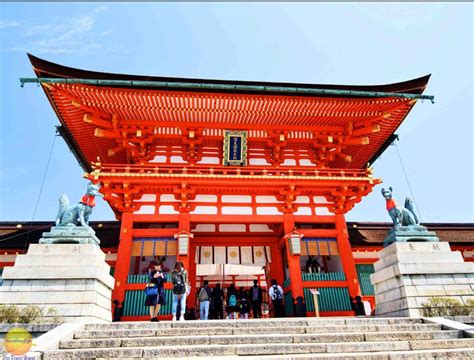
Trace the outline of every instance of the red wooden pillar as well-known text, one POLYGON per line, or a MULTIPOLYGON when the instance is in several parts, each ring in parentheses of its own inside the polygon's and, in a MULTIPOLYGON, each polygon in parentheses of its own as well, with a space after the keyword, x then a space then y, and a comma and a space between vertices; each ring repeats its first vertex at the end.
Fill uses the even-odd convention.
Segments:
POLYGON ((284 276, 284 272, 282 255, 280 249, 279 242, 277 241, 271 245, 271 261, 269 275, 269 279, 267 279, 267 289, 271 286, 270 280, 275 278, 279 285, 283 286, 284 276))
POLYGON ((122 215, 119 244, 117 254, 117 259, 114 273, 115 285, 112 294, 112 300, 118 300, 123 303, 125 296, 125 287, 130 268, 133 236, 132 238, 133 222, 133 212, 124 212, 122 215))
POLYGON ((351 297, 360 296, 361 293, 358 280, 357 273, 348 234, 345 218, 343 214, 336 214, 336 228, 338 232, 337 239, 339 251, 340 256, 343 268, 346 275, 349 293, 351 297))
MULTIPOLYGON (((190 217, 189 210, 188 212, 187 209, 183 211, 180 211, 178 219, 179 223, 179 232, 184 231, 188 233, 190 232, 190 217)), ((182 261, 184 265, 184 267, 189 273, 190 267, 190 262, 189 251, 191 243, 191 241, 189 241, 188 246, 188 255, 180 255, 179 252, 179 246, 177 246, 177 259, 178 261, 182 261)))
MULTIPOLYGON (((302 277, 301 267, 300 262, 300 255, 292 255, 290 251, 289 245, 287 239, 285 239, 285 245, 288 262, 289 276, 291 284, 290 285, 292 296, 295 300, 299 296, 304 297, 302 277)), ((284 231, 285 235, 291 233, 295 228, 294 217, 292 212, 285 212, 284 215, 284 231)))
POLYGON ((197 285, 196 277, 196 273, 195 250, 196 248, 193 242, 191 238, 190 241, 188 252, 188 262, 189 260, 188 269, 188 275, 189 281, 191 285, 191 291, 188 298, 187 302, 189 307, 190 306, 195 307, 196 303, 196 283, 197 285))
MULTIPOLYGON (((196 277, 195 249, 195 247, 192 240, 190 236, 188 246, 188 255, 179 255, 179 245, 178 248, 177 259, 183 262, 184 266, 188 273, 188 279, 191 285, 191 291, 187 298, 187 307, 195 307, 196 277)), ((190 233, 190 215, 188 209, 185 209, 179 212, 179 231, 185 231, 190 233)))

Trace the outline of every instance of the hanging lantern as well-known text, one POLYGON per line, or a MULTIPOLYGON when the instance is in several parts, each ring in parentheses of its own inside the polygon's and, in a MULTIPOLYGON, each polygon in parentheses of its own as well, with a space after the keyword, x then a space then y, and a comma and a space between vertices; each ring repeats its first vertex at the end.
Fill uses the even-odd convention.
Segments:
POLYGON ((295 230, 292 231, 292 232, 284 236, 287 240, 288 244, 287 245, 289 248, 291 256, 292 255, 301 255, 301 239, 302 239, 304 235, 300 233, 295 230))
POLYGON ((178 255, 182 256, 186 256, 188 255, 189 241, 193 236, 194 235, 189 232, 184 230, 181 230, 180 232, 174 235, 174 236, 177 240, 178 244, 178 255))

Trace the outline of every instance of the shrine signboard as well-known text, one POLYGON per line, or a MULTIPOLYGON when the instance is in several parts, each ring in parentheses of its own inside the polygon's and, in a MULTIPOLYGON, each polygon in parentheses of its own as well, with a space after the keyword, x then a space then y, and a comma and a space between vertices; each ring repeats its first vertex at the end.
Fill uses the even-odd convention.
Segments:
POLYGON ((247 138, 248 134, 247 131, 234 131, 226 130, 224 135, 223 160, 223 165, 243 166, 247 165, 247 138))

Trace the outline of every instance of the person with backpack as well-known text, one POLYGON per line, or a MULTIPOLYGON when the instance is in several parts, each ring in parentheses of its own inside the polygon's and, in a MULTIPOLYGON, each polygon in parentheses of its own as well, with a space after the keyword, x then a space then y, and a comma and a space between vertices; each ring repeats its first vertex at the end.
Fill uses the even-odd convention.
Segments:
POLYGON ((150 322, 158 322, 158 316, 160 309, 161 305, 166 305, 166 301, 164 289, 165 277, 164 273, 162 272, 161 263, 151 262, 148 273, 149 280, 147 286, 147 292, 145 302, 145 306, 148 306, 150 311, 150 322))
POLYGON ((284 293, 282 288, 278 285, 276 280, 272 278, 271 282, 271 286, 272 285, 269 290, 269 294, 274 310, 274 315, 276 318, 279 317, 284 317, 284 312, 283 303, 284 293))
POLYGON ((227 291, 227 312, 229 316, 229 319, 236 319, 236 314, 238 311, 238 295, 234 284, 230 284, 230 285, 227 291))
POLYGON ((253 318, 261 318, 262 316, 262 310, 261 310, 263 299, 263 294, 262 289, 258 284, 258 280, 253 281, 254 285, 250 288, 249 293, 249 295, 251 302, 253 314, 253 318))
POLYGON ((209 312, 209 308, 211 293, 211 289, 209 288, 208 281, 204 279, 204 285, 200 290, 198 295, 198 299, 200 303, 200 319, 203 320, 208 320, 209 312))
POLYGON ((239 308, 240 318, 243 319, 248 319, 248 315, 250 310, 250 306, 249 295, 247 291, 245 291, 243 287, 240 287, 239 292, 239 308))
POLYGON ((211 298, 212 319, 222 319, 224 318, 223 314, 224 314, 224 304, 223 298, 224 300, 224 294, 221 288, 221 284, 217 283, 215 287, 212 291, 211 298))
POLYGON ((179 321, 184 321, 184 315, 186 311, 186 298, 189 291, 190 287, 188 283, 188 275, 186 270, 185 270, 182 262, 176 262, 175 267, 171 275, 171 279, 173 286, 173 292, 172 315, 172 321, 176 321, 176 314, 179 300, 180 304, 180 308, 181 314, 179 321))

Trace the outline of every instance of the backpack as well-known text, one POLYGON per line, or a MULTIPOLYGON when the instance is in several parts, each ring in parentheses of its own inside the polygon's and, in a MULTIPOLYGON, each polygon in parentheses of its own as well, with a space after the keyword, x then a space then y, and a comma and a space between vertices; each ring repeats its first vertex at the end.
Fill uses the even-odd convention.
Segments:
POLYGON ((186 288, 182 274, 178 274, 178 275, 173 277, 173 293, 179 295, 181 295, 185 293, 186 292, 186 288))
POLYGON ((208 301, 210 297, 209 294, 209 293, 205 287, 202 287, 199 293, 198 298, 200 302, 204 301, 208 301))
POLYGON ((277 285, 275 285, 273 286, 274 290, 273 295, 273 300, 282 300, 283 298, 283 294, 280 289, 279 289, 277 285))
POLYGON ((231 307, 235 307, 237 304, 237 298, 235 294, 231 294, 229 298, 229 304, 227 304, 231 307))

